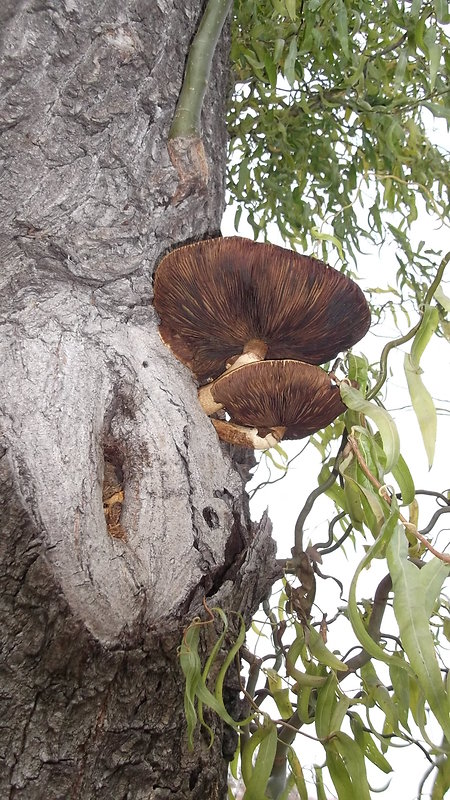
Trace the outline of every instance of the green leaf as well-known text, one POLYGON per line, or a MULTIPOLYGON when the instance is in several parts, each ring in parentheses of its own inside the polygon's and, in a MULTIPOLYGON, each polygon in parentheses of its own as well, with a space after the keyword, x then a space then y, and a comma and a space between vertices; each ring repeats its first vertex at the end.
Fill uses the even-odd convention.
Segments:
POLYGON ((337 36, 343 52, 347 59, 349 57, 348 36, 348 20, 347 11, 344 2, 340 2, 338 5, 338 9, 335 15, 336 28, 337 36))
POLYGON ((359 746, 365 757, 373 763, 386 774, 392 772, 392 767, 376 746, 371 735, 364 729, 361 718, 356 714, 352 712, 350 719, 351 728, 356 742, 359 746))
POLYGON ((344 256, 342 246, 342 244, 335 236, 321 231, 315 227, 312 227, 310 232, 313 238, 317 240, 326 242, 327 241, 334 245, 339 253, 340 257, 344 260, 344 256))
POLYGON ((199 625, 194 622, 186 631, 179 653, 180 663, 185 679, 184 706, 187 725, 188 741, 189 749, 193 750, 193 735, 197 722, 197 714, 195 704, 197 687, 202 678, 201 669, 201 664, 198 652, 198 647, 200 631, 199 625))
POLYGON ((420 326, 413 340, 411 351, 411 359, 415 366, 419 366, 421 358, 432 336, 436 331, 439 321, 439 314, 437 308, 434 306, 427 305, 424 310, 420 326))
POLYGON ((284 64, 284 74, 286 79, 292 88, 294 86, 296 78, 295 68, 297 56, 297 40, 295 36, 292 36, 290 42, 287 56, 286 56, 284 64))
POLYGON ((317 800, 327 800, 327 798, 324 787, 323 776, 323 770, 319 765, 314 764, 315 781, 316 787, 317 796, 317 800))
MULTIPOLYGON (((339 800, 352 800, 352 798, 358 798, 358 800, 371 800, 369 787, 366 772, 363 752, 356 742, 348 735, 340 731, 336 735, 326 747, 327 753, 334 750, 340 758, 344 767, 350 783, 350 790, 346 781, 345 778, 341 785, 345 786, 345 794, 339 794, 339 800)), ((327 764, 334 782, 334 776, 337 775, 336 767, 337 765, 335 759, 331 768, 327 757, 327 764)), ((342 780, 344 774, 342 769, 339 774, 339 779, 342 780)))
POLYGON ((398 485, 401 493, 401 505, 409 505, 413 502, 415 495, 415 488, 411 473, 402 455, 400 453, 397 463, 392 470, 392 474, 398 485))
POLYGON ((296 9, 296 0, 285 0, 286 8, 287 11, 289 16, 292 21, 295 21, 297 16, 296 9))
POLYGON ((318 662, 335 670, 342 671, 347 671, 347 666, 327 648, 320 633, 312 626, 308 628, 308 647, 311 653, 318 662))
POLYGON ((330 730, 335 731, 341 730, 340 729, 343 721, 346 715, 348 710, 354 701, 349 697, 342 693, 338 690, 340 695, 336 704, 331 718, 330 725, 330 730))
MULTIPOLYGON (((297 634, 295 639, 290 646, 286 658, 286 671, 287 675, 293 678, 298 683, 300 687, 313 688, 317 688, 324 685, 326 681, 326 677, 312 672, 303 672, 297 669, 295 665, 305 647, 305 636, 302 627, 296 623, 295 627, 297 634)), ((311 661, 308 665, 308 669, 317 669, 311 661)))
POLYGON ((361 618, 358 608, 356 597, 356 590, 359 577, 362 571, 369 566, 370 562, 384 551, 397 525, 397 514, 393 511, 390 517, 385 524, 380 532, 380 535, 366 553, 356 570, 352 580, 349 592, 348 613, 354 632, 363 648, 373 657, 388 664, 394 664, 412 674, 414 674, 409 665, 397 656, 390 656, 374 641, 367 631, 361 618))
POLYGON ((433 0, 433 4, 436 16, 438 22, 442 24, 446 24, 450 22, 450 17, 448 4, 447 0, 433 0))
POLYGON ((429 59, 429 71, 430 91, 434 90, 442 52, 442 46, 436 40, 437 29, 433 27, 429 27, 424 34, 424 41, 427 47, 429 59))
POLYGON ((433 463, 437 430, 437 415, 432 397, 422 381, 421 374, 420 361, 424 351, 437 327, 439 322, 439 313, 436 307, 427 306, 424 311, 421 324, 414 338, 410 355, 406 354, 404 361, 404 368, 411 400, 420 428, 430 469, 433 463))
POLYGON ((327 679, 325 685, 318 690, 315 717, 315 722, 316 732, 319 739, 325 739, 331 733, 331 729, 330 725, 333 712, 337 702, 336 698, 337 680, 336 676, 332 673, 327 679))
POLYGON ((331 778, 336 789, 339 800, 350 800, 354 797, 354 793, 351 780, 344 760, 342 756, 338 751, 337 744, 334 739, 325 744, 326 756, 326 762, 331 778))
POLYGON ((434 299, 443 307, 446 312, 450 312, 450 299, 444 292, 441 285, 439 285, 434 293, 434 299))
POLYGON ((300 762, 293 749, 289 747, 288 754, 288 760, 290 768, 294 777, 294 782, 300 796, 300 800, 308 800, 308 794, 302 769, 300 762))
POLYGON ((386 688, 380 680, 371 661, 370 661, 361 668, 361 676, 368 694, 384 713, 388 724, 391 731, 398 732, 398 713, 394 701, 386 688))
MULTIPOLYGON (((221 706, 223 706, 223 683, 228 669, 233 662, 245 639, 246 632, 244 620, 240 616, 240 630, 235 642, 228 651, 216 679, 215 691, 214 693, 221 706)), ((216 608, 214 610, 219 613, 223 610, 216 608)), ((245 721, 241 721, 240 724, 245 724, 245 721)), ((251 717, 246 721, 250 721, 251 717)), ((221 613, 225 616, 224 612, 221 613)))
POLYGON ((278 711, 282 719, 289 719, 293 713, 293 709, 289 697, 290 693, 288 688, 283 688, 281 676, 273 669, 269 669, 263 670, 267 676, 269 685, 269 689, 277 706, 278 711))
POLYGON ((387 557, 393 584, 394 596, 394 611, 405 651, 431 709, 442 727, 446 737, 450 742, 450 723, 448 698, 444 686, 435 651, 434 643, 429 624, 429 619, 444 580, 450 573, 449 567, 435 558, 429 562, 420 570, 408 560, 408 549, 406 537, 401 526, 397 524, 387 548, 387 557))
POLYGON ((264 726, 259 728, 244 745, 244 752, 242 761, 243 767, 243 775, 246 787, 243 800, 266 800, 266 796, 265 792, 271 773, 276 752, 277 744, 277 729, 275 724, 271 722, 267 722, 264 726), (252 757, 257 747, 259 747, 254 766, 252 763, 252 757), (244 760, 247 768, 244 776, 244 760))
POLYGON ((432 398, 422 381, 421 376, 422 370, 414 365, 409 354, 405 354, 404 367, 409 392, 413 408, 415 412, 419 425, 428 460, 429 469, 431 469, 434 458, 437 430, 437 415, 435 406, 432 398))
POLYGON ((394 693, 393 697, 396 705, 399 721, 404 728, 409 731, 408 717, 410 708, 410 704, 409 700, 410 696, 409 685, 409 681, 405 679, 404 669, 399 669, 396 665, 390 664, 389 671, 394 693))
POLYGON ((383 408, 372 403, 365 399, 359 391, 352 386, 349 386, 345 383, 341 383, 340 390, 342 399, 346 406, 353 411, 357 411, 375 422, 380 432, 383 443, 383 448, 386 455, 386 472, 390 472, 397 462, 400 454, 400 441, 395 423, 390 414, 383 408))

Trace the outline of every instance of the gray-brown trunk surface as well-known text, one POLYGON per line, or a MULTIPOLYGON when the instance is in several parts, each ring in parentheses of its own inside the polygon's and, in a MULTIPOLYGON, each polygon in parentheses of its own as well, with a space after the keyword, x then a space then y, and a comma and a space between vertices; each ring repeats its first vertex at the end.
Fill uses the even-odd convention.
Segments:
MULTIPOLYGON (((243 613, 247 622, 268 588, 274 573, 270 524, 250 524, 239 473, 198 404, 194 380, 161 343, 152 304, 152 274, 162 254, 179 243, 218 234, 224 199, 227 34, 216 53, 202 120, 210 173, 208 190, 171 205, 178 179, 167 154, 166 138, 181 82, 187 52, 203 8, 193 0, 48 0, 3 1, 0 11, 0 150, 3 168, 0 179, 0 410, 1 428, 0 449, 0 797, 11 800, 223 798, 233 739, 216 719, 209 720, 217 733, 213 746, 199 732, 194 753, 187 749, 183 705, 183 683, 176 654, 184 624, 201 610, 202 599, 243 613), (111 517, 105 518, 104 504, 112 496, 111 517)), ((236 675, 227 688, 231 710, 239 713, 236 675)))

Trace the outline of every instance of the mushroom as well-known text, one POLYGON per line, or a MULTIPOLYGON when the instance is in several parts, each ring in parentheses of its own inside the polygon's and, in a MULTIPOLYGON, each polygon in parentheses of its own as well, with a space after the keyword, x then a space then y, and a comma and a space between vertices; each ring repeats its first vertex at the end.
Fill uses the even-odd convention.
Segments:
POLYGON ((201 382, 219 376, 226 367, 264 359, 294 358, 312 364, 325 363, 362 338, 370 325, 370 311, 362 292, 352 280, 320 261, 274 245, 258 243, 239 237, 229 237, 202 241, 177 248, 163 258, 156 271, 154 289, 154 305, 161 319, 160 335, 178 359, 191 368, 201 382))
POLYGON ((261 449, 272 446, 282 439, 301 439, 325 427, 347 409, 340 398, 339 388, 325 371, 319 367, 294 360, 270 360, 244 365, 230 372, 226 372, 210 385, 212 398, 219 408, 224 408, 230 416, 230 421, 212 420, 220 438, 231 443, 261 449))

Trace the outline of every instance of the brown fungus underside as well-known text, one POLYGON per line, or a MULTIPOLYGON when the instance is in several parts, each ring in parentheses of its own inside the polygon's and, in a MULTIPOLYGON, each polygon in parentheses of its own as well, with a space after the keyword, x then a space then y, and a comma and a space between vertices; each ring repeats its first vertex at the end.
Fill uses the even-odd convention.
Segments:
POLYGON ((352 280, 320 261, 274 245, 258 243, 237 236, 203 241, 178 248, 165 256, 156 270, 154 290, 154 304, 161 320, 160 333, 163 340, 180 360, 191 368, 201 382, 221 375, 228 363, 241 353, 252 339, 267 345, 267 352, 259 357, 271 359, 293 358, 312 364, 325 363, 358 341, 369 330, 370 312, 362 291, 352 280))
POLYGON ((264 437, 273 430, 285 428, 283 439, 298 439, 306 437, 327 426, 346 409, 341 399, 339 389, 324 370, 319 367, 292 360, 280 360, 278 361, 264 361, 244 366, 223 375, 212 384, 212 394, 215 401, 223 406, 230 416, 230 421, 238 425, 257 429, 259 436, 264 437))

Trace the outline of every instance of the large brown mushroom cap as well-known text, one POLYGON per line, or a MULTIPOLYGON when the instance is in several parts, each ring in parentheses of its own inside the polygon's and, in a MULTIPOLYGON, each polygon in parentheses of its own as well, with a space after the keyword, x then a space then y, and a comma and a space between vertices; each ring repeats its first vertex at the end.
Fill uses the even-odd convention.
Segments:
POLYGON ((244 426, 257 429, 259 436, 265 437, 268 432, 286 426, 285 439, 297 439, 305 437, 325 427, 347 409, 340 398, 339 388, 332 381, 329 375, 319 367, 292 360, 254 362, 225 373, 210 386, 215 401, 223 406, 229 414, 232 422, 244 426))
POLYGON ((237 237, 228 237, 203 241, 176 249, 163 258, 156 272, 154 290, 154 305, 161 319, 160 333, 164 341, 181 361, 189 366, 201 381, 220 375, 231 358, 239 354, 250 340, 261 340, 268 345, 267 359, 293 358, 313 364, 323 364, 362 338, 370 324, 370 312, 362 291, 352 280, 320 261, 271 244, 263 244, 237 237))

